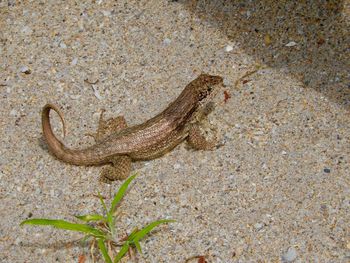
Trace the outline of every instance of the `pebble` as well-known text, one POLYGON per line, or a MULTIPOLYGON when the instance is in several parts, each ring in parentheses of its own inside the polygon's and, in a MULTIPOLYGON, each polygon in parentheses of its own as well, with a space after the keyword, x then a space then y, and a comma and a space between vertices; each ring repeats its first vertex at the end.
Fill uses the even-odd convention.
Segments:
POLYGON ((163 41, 163 42, 165 45, 169 45, 171 43, 171 39, 167 38, 166 37, 163 41))
POLYGON ((293 41, 292 41, 288 43, 284 46, 288 47, 292 47, 297 45, 297 43, 293 41))
POLYGON ((262 223, 256 223, 255 225, 254 223, 254 228, 257 230, 261 230, 264 226, 264 224, 262 223))
POLYGON ((31 72, 31 70, 26 66, 21 66, 20 68, 20 72, 26 74, 30 74, 31 72))
POLYGON ((59 46, 64 49, 68 47, 66 45, 63 41, 61 42, 60 42, 59 46))
POLYGON ((104 10, 100 11, 102 12, 104 16, 110 17, 112 12, 109 10, 104 10))
POLYGON ((297 256, 297 252, 295 248, 291 247, 287 250, 287 251, 282 257, 282 261, 285 262, 291 262, 295 260, 297 256))
POLYGON ((14 244, 18 246, 19 245, 21 244, 21 238, 16 238, 14 242, 14 244))
POLYGON ((174 164, 173 168, 176 169, 180 169, 181 165, 179 163, 175 163, 177 164, 174 164))
POLYGON ((72 66, 75 66, 77 64, 78 60, 78 58, 74 58, 71 63, 72 66))
POLYGON ((18 112, 14 109, 13 108, 10 112, 10 116, 17 116, 18 114, 18 112))
POLYGON ((229 45, 228 44, 225 48, 226 53, 227 52, 231 52, 233 50, 233 46, 229 45))
POLYGON ((230 86, 231 85, 231 81, 229 79, 225 78, 224 79, 224 85, 226 86, 230 86))
POLYGON ((326 173, 330 173, 332 171, 328 168, 324 168, 324 172, 326 173))

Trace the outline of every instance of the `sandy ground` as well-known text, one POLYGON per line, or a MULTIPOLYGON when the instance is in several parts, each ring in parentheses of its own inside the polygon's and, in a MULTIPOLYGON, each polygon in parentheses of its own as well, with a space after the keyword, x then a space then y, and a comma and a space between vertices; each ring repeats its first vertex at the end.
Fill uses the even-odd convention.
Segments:
MULTIPOLYGON (((82 235, 47 228, 19 227, 20 221, 32 217, 42 217, 74 220, 73 215, 101 211, 96 193, 100 191, 109 200, 121 182, 108 185, 99 181, 100 167, 77 167, 60 162, 50 155, 42 138, 40 112, 45 102, 54 102, 62 107, 68 126, 68 134, 64 140, 70 147, 82 147, 92 144, 92 140, 83 134, 96 129, 100 109, 105 107, 108 116, 124 115, 130 125, 139 123, 155 115, 179 94, 185 85, 202 72, 224 76, 231 98, 210 116, 210 122, 217 127, 218 136, 225 145, 214 151, 206 152, 189 150, 184 143, 163 158, 134 165, 140 174, 133 184, 121 207, 123 213, 117 225, 121 234, 157 219, 172 218, 178 222, 160 228, 142 242, 144 254, 139 262, 183 262, 192 256, 204 255, 209 262, 350 262, 350 192, 349 161, 350 157, 349 34, 349 1, 310 1, 306 4, 297 4, 293 1, 283 1, 277 6, 268 1, 251 2, 245 1, 28 1, 0 1, 0 122, 1 128, 0 169, 0 262, 76 262, 83 253, 89 263, 89 247, 76 242, 82 235), (235 84, 237 79, 260 66, 261 70, 235 84)), ((61 137, 61 125, 54 115, 55 133, 61 137)))

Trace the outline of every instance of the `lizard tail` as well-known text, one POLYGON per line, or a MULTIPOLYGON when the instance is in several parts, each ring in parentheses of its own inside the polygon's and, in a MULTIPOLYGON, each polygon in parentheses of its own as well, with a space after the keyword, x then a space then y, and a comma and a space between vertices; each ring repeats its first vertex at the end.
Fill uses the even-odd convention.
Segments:
POLYGON ((66 127, 64 118, 62 113, 57 106, 49 103, 43 107, 42 114, 42 126, 43 134, 48 145, 50 151, 59 159, 68 163, 79 165, 89 165, 102 163, 103 161, 102 159, 94 155, 93 151, 89 149, 77 150, 72 150, 66 147, 55 135, 52 130, 49 114, 51 109, 55 111, 59 116, 62 122, 63 126, 63 131, 64 137, 66 134, 66 127))

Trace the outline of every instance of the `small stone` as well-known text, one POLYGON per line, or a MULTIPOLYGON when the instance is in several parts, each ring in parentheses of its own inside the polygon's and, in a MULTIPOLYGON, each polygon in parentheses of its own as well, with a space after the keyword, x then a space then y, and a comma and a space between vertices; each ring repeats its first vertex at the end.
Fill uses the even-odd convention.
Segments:
POLYGON ((233 50, 233 46, 231 45, 227 45, 225 48, 226 53, 227 52, 231 52, 233 50))
POLYGON ((254 228, 259 231, 260 230, 264 227, 264 224, 262 223, 256 223, 255 225, 254 223, 254 228))
POLYGON ((287 251, 282 257, 282 261, 285 262, 291 262, 295 260, 297 256, 297 252, 295 248, 291 247, 287 250, 287 251))
POLYGON ((60 42, 59 46, 64 49, 68 47, 66 45, 63 41, 61 42, 60 42))
POLYGON ((167 38, 166 37, 163 41, 163 42, 165 45, 169 45, 171 43, 171 39, 167 38))
POLYGON ((19 245, 20 245, 22 241, 21 240, 19 237, 15 239, 14 244, 18 246, 19 245))
POLYGON ((326 173, 330 173, 332 171, 328 168, 324 168, 323 172, 324 171, 326 173))
POLYGON ((24 66, 20 67, 20 72, 26 74, 30 74, 31 72, 31 71, 27 66, 24 66))
POLYGON ((225 86, 230 86, 231 84, 230 80, 229 80, 226 78, 224 78, 224 82, 223 80, 225 86))
POLYGON ((292 41, 288 43, 284 46, 288 47, 292 47, 297 45, 297 43, 293 41, 292 41))
POLYGON ((103 10, 100 12, 102 12, 104 16, 110 17, 111 15, 111 11, 109 10, 103 10))
POLYGON ((71 62, 71 65, 74 66, 77 64, 78 60, 78 58, 74 58, 71 62))
POLYGON ((17 116, 18 114, 18 112, 14 109, 13 108, 10 112, 10 116, 17 116))
POLYGON ((173 167, 174 169, 178 169, 182 166, 181 165, 177 163, 176 164, 175 163, 173 167))

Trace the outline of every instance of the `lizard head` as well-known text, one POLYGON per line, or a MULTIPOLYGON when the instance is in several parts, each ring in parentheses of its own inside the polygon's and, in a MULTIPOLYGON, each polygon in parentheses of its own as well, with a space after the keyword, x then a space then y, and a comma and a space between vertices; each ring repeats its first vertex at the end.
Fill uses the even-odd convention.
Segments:
POLYGON ((202 74, 194 81, 196 82, 194 86, 196 87, 197 94, 199 103, 202 105, 207 103, 207 102, 212 100, 213 97, 217 94, 220 89, 220 88, 224 86, 223 82, 223 78, 219 76, 215 76, 206 74, 202 74))

